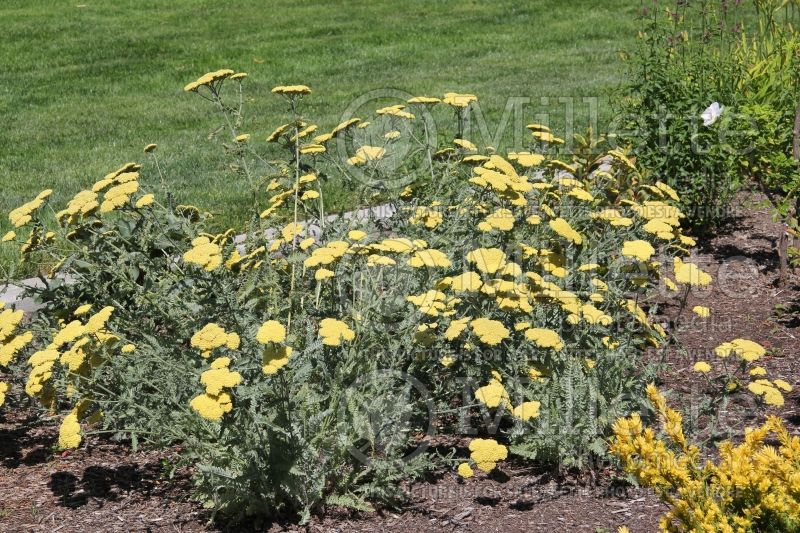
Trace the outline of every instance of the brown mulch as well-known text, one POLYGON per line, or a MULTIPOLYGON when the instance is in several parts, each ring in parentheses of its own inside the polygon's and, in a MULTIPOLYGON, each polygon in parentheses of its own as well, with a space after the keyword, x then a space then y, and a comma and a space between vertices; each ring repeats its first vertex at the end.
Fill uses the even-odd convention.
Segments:
MULTIPOLYGON (((692 370, 696 361, 708 361, 713 369, 708 378, 719 376, 723 362, 732 370, 733 360, 722 360, 714 354, 714 348, 724 342, 739 338, 752 340, 767 348, 767 355, 753 364, 766 368, 768 379, 781 378, 790 383, 795 390, 785 394, 785 404, 779 408, 768 408, 766 412, 781 416, 793 432, 797 433, 800 421, 800 276, 793 272, 784 280, 779 279, 779 262, 775 245, 783 229, 780 223, 773 222, 769 210, 763 206, 759 196, 742 194, 734 205, 732 221, 712 238, 701 241, 691 260, 713 276, 712 286, 692 289, 685 309, 676 320, 679 305, 675 298, 663 302, 664 325, 676 330, 678 343, 667 348, 666 365, 660 374, 664 381, 662 388, 671 391, 669 395, 684 402, 682 408, 699 411, 699 400, 712 389, 706 377, 692 370), (710 307, 710 318, 700 318, 690 311, 695 306, 710 307), (687 399, 696 403, 686 406, 687 399)), ((720 412, 720 436, 741 435, 742 429, 762 424, 765 411, 754 399, 751 393, 735 395, 733 401, 720 412)), ((745 387, 750 378, 744 375, 739 387, 745 387)))
MULTIPOLYGON (((64 455, 53 450, 57 432, 50 426, 9 412, 0 415, 0 531, 94 532, 127 531, 225 531, 225 524, 209 524, 210 515, 189 497, 191 485, 188 472, 179 470, 171 479, 164 472, 175 456, 175 451, 133 451, 127 446, 93 438, 79 450, 64 455)), ((779 287, 777 257, 773 249, 781 226, 771 221, 768 210, 757 206, 752 196, 741 196, 737 215, 728 227, 703 243, 692 259, 713 275, 715 284, 690 296, 687 310, 676 320, 677 306, 672 302, 661 306, 665 325, 679 330, 680 344, 666 351, 663 388, 672 390, 674 396, 699 397, 708 385, 691 367, 697 359, 716 363, 712 350, 720 343, 739 337, 755 340, 770 350, 761 363, 773 378, 780 377, 795 385, 795 392, 787 394, 785 406, 772 410, 780 414, 796 433, 799 422, 800 359, 797 337, 800 333, 800 286, 796 277, 779 287), (695 305, 711 307, 711 319, 693 318, 690 308, 695 305)), ((401 513, 383 510, 372 514, 331 511, 315 519, 305 528, 275 524, 238 530, 381 531, 613 531, 625 524, 634 532, 656 530, 658 518, 665 509, 652 492, 618 484, 612 472, 601 470, 591 479, 559 478, 510 462, 488 477, 463 481, 450 471, 411 487, 411 500, 401 513)), ((729 407, 728 427, 733 431, 760 422, 764 410, 753 411, 752 405, 736 405, 729 407)))

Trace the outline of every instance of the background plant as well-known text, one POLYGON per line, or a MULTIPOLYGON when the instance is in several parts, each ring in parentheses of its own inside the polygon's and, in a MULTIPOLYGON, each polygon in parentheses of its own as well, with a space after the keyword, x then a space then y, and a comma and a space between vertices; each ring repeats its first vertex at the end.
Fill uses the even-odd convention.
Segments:
POLYGON ((761 0, 751 3, 706 1, 694 2, 656 3, 654 7, 645 9, 639 45, 630 56, 629 81, 622 90, 627 96, 621 110, 634 130, 635 153, 652 173, 682 191, 683 205, 694 226, 706 229, 723 221, 730 211, 729 205, 733 195, 746 179, 755 178, 772 202, 778 214, 786 217, 796 190, 797 162, 792 159, 793 128, 798 99, 797 68, 797 39, 794 27, 798 11, 796 2, 761 0), (724 107, 721 116, 706 124, 700 115, 715 101, 724 107))

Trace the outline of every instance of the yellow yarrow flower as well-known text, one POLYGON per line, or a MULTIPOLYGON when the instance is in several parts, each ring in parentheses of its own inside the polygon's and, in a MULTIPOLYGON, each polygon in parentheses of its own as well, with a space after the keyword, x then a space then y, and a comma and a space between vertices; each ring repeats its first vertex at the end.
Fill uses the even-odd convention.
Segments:
POLYGON ((509 231, 514 228, 515 216, 509 209, 497 209, 494 212, 487 216, 483 222, 479 223, 478 228, 483 231, 490 231, 494 229, 505 231, 509 231))
POLYGON ((288 363, 293 351, 292 347, 275 345, 274 344, 266 347, 263 354, 262 365, 262 372, 267 375, 272 375, 276 373, 288 363))
POLYGON ((676 257, 674 260, 674 272, 675 278, 678 283, 694 286, 705 286, 711 283, 712 279, 710 275, 704 272, 695 265, 690 263, 684 263, 680 258, 676 257))
POLYGON ((115 309, 113 306, 106 306, 89 318, 85 326, 86 333, 97 334, 103 330, 115 309))
POLYGON ((723 343, 717 346, 714 351, 718 357, 725 358, 733 354, 737 355, 742 359, 748 362, 752 362, 759 359, 766 354, 766 349, 754 341, 738 338, 728 342, 723 343))
POLYGON ((556 331, 545 328, 532 328, 525 331, 525 337, 529 340, 533 342, 538 346, 544 348, 551 348, 556 351, 559 351, 564 348, 565 344, 564 343, 556 331))
MULTIPOLYGON (((201 384, 206 386, 206 394, 213 396, 217 396, 226 388, 233 388, 241 383, 241 377, 240 373, 230 371, 227 367, 220 364, 218 368, 213 367, 209 370, 205 371, 201 376, 201 384)), ((225 359, 229 362, 229 358, 220 358, 225 359)))
POLYGON ((500 380, 492 377, 488 384, 477 389, 474 394, 476 399, 483 404, 490 408, 496 408, 502 405, 509 409, 511 406, 509 395, 500 380))
POLYGON ((64 418, 59 429, 58 447, 62 449, 68 449, 77 448, 81 441, 81 429, 77 411, 74 410, 64 418))
POLYGON ((443 222, 444 218, 441 211, 424 206, 418 206, 413 215, 409 218, 409 222, 413 225, 423 225, 430 229, 434 229, 443 222))
POLYGON ((469 104, 478 100, 476 96, 471 94, 462 94, 451 92, 449 92, 444 95, 442 102, 453 107, 460 108, 466 108, 469 104))
POLYGON ((467 479, 473 477, 474 473, 469 463, 460 463, 457 469, 458 474, 463 478, 467 479))
POLYGON ((415 251, 411 257, 407 262, 408 265, 416 268, 446 268, 451 266, 451 261, 443 252, 433 249, 415 251))
POLYGON ((211 352, 215 349, 225 346, 229 347, 232 345, 238 347, 239 337, 234 333, 227 333, 222 327, 215 323, 209 323, 193 335, 190 341, 191 346, 201 351, 201 355, 205 358, 209 357, 211 352))
POLYGON ((509 337, 510 332, 500 321, 483 318, 479 318, 471 321, 470 325, 473 331, 478 337, 482 343, 492 346, 498 344, 503 340, 509 337))
POLYGON ((495 439, 484 439, 478 438, 471 441, 468 448, 471 452, 470 458, 474 461, 479 469, 485 472, 490 472, 496 467, 498 462, 506 459, 508 455, 508 451, 506 447, 497 443, 495 439))
POLYGON ((183 258, 185 262, 197 265, 210 272, 221 266, 222 262, 221 248, 218 244, 213 242, 208 237, 202 236, 192 240, 192 248, 183 254, 183 258))
POLYGON ((385 156, 386 152, 384 148, 365 145, 357 149, 355 155, 347 160, 347 164, 354 166, 359 166, 371 161, 376 161, 381 159, 385 156))
POLYGON ((541 403, 537 401, 527 401, 529 402, 524 402, 512 410, 513 416, 521 420, 526 421, 539 417, 541 403))
POLYGON ((551 229, 559 235, 579 245, 583 243, 583 238, 578 232, 573 229, 567 221, 559 217, 548 222, 551 229))
POLYGON ((191 82, 184 87, 184 91, 189 92, 197 91, 201 86, 211 86, 226 79, 227 78, 234 75, 234 71, 230 69, 219 69, 219 70, 206 73, 195 81, 191 82))
POLYGON ((355 339, 355 332, 350 329, 343 321, 331 318, 325 318, 320 323, 319 335, 322 339, 323 344, 329 346, 340 346, 343 341, 351 341, 355 339))
POLYGON ((271 91, 272 93, 286 95, 291 96, 311 94, 311 90, 308 86, 304 85, 287 85, 285 86, 278 86, 274 87, 271 91))
POLYGON ((33 214, 42 206, 44 202, 53 192, 51 189, 46 189, 40 193, 34 199, 11 211, 8 216, 10 222, 17 228, 27 225, 32 219, 33 214))
POLYGON ((225 413, 232 411, 232 399, 229 393, 223 392, 217 396, 205 394, 195 397, 190 403, 191 408, 195 410, 199 415, 208 420, 213 421, 220 421, 225 413))
POLYGON ((457 138, 453 140, 453 144, 458 146, 469 152, 477 151, 477 146, 469 140, 457 138))
POLYGON ((130 200, 130 196, 137 192, 139 188, 139 182, 134 180, 118 184, 112 187, 105 192, 103 201, 100 205, 100 213, 107 213, 119 208, 126 204, 130 200))
POLYGON ((711 367, 708 362, 703 361, 699 361, 693 365, 693 370, 700 373, 707 373, 711 371, 711 367))
POLYGON ((489 274, 494 274, 507 265, 507 258, 505 252, 496 248, 481 248, 469 252, 466 257, 469 262, 474 264, 479 271, 489 274))
POLYGON ((10 309, 4 309, 0 314, 0 342, 2 342, 10 336, 20 323, 22 321, 24 314, 22 310, 14 310, 10 309))
POLYGON ((624 241, 621 253, 623 256, 636 258, 640 261, 646 261, 650 259, 655 252, 655 250, 649 242, 642 240, 636 240, 632 241, 624 241))
POLYGON ((429 104, 427 105, 439 103, 442 101, 439 98, 423 96, 416 96, 418 97, 413 97, 407 100, 407 103, 412 104, 429 104))
POLYGON ((315 273, 315 280, 322 281, 331 278, 335 276, 335 272, 324 268, 319 268, 315 273))
POLYGON ((545 158, 542 154, 533 154, 529 152, 511 152, 507 154, 509 160, 516 161, 520 165, 527 168, 537 166, 543 162, 545 158))
POLYGON ((257 332, 256 339, 260 344, 277 343, 283 343, 286 339, 286 328, 279 322, 275 320, 269 320, 264 322, 257 332))
POLYGON ((0 382, 0 405, 1 407, 4 403, 6 399, 6 395, 10 388, 9 384, 5 382, 0 382))

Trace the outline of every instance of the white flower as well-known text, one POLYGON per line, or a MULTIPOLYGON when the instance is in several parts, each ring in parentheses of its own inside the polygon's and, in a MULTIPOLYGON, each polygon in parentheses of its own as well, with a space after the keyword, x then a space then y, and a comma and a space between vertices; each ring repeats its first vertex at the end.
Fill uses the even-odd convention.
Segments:
POLYGON ((724 106, 721 105, 717 102, 713 102, 701 115, 701 117, 705 126, 709 126, 715 123, 721 115, 724 110, 724 106))

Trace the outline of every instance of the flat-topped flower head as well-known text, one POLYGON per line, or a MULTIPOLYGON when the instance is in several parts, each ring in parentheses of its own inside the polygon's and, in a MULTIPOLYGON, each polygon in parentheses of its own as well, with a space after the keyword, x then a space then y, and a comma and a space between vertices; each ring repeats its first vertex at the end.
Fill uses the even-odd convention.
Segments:
POLYGON ((232 410, 232 397, 226 392, 222 392, 218 396, 205 394, 195 397, 190 403, 191 408, 204 418, 210 421, 220 421, 224 415, 232 410))
POLYGON ((469 252, 466 257, 469 262, 474 264, 479 271, 489 274, 495 274, 507 264, 507 257, 504 251, 497 248, 481 248, 469 252))
POLYGON ((556 351, 559 351, 565 347, 564 343, 556 331, 546 328, 532 328, 525 331, 525 336, 528 340, 533 342, 538 346, 544 348, 551 348, 556 351))
POLYGON ((523 421, 527 421, 540 416, 540 409, 541 403, 537 401, 527 401, 512 409, 513 416, 523 421))
POLYGON ((460 108, 464 108, 468 107, 470 103, 478 101, 477 96, 470 94, 465 94, 450 92, 444 94, 443 103, 444 103, 453 107, 460 108))
POLYGON ((209 357, 211 352, 215 349, 226 346, 230 349, 234 349, 238 348, 239 338, 235 333, 227 333, 224 328, 215 323, 209 323, 193 335, 190 341, 191 346, 200 350, 203 357, 209 357))
POLYGON ((759 344, 753 341, 745 339, 738 338, 731 341, 722 343, 715 348, 715 354, 723 359, 731 355, 736 355, 745 361, 752 362, 761 358, 766 354, 765 348, 759 344))
POLYGON ((283 343, 286 339, 286 328, 279 322, 275 320, 269 320, 264 322, 257 332, 256 339, 260 344, 277 343, 283 343))
POLYGON ((441 102, 441 99, 433 97, 423 96, 416 96, 418 97, 413 97, 407 100, 407 103, 412 104, 418 104, 431 105, 436 104, 441 102))
POLYGON ((78 447, 82 439, 81 436, 81 427, 78 418, 78 413, 74 410, 64 418, 59 429, 58 447, 62 449, 73 449, 78 447))
POLYGON ((351 128, 356 126, 361 123, 361 119, 357 118, 352 118, 342 122, 335 127, 331 132, 332 136, 336 136, 344 132, 345 132, 351 128))
POLYGON ((408 265, 417 268, 446 268, 451 266, 451 261, 443 252, 433 249, 415 251, 412 256, 407 262, 408 265))
POLYGON ((690 263, 684 263, 680 258, 676 257, 674 259, 674 272, 675 278, 678 283, 693 286, 705 286, 710 284, 712 280, 712 277, 695 265, 690 263))
POLYGON ((511 408, 510 398, 506 390, 501 381, 493 377, 486 386, 478 388, 474 393, 476 400, 490 408, 496 408, 502 405, 507 408, 511 408))
POLYGON ((641 261, 647 261, 655 254, 655 250, 649 242, 642 240, 634 240, 632 241, 624 241, 621 254, 626 257, 631 257, 641 261))
POLYGON ((469 140, 457 138, 453 140, 453 144, 454 144, 469 152, 477 151, 477 146, 469 140))
POLYGON ((262 366, 262 370, 265 375, 272 375, 277 373, 282 368, 287 365, 292 354, 293 350, 291 347, 272 344, 266 347, 263 354, 262 366))
MULTIPOLYGON (((240 373, 231 371, 227 368, 227 365, 217 364, 216 368, 212 363, 212 368, 204 372, 201 376, 201 382, 206 388, 207 395, 218 396, 224 389, 235 387, 241 383, 241 377, 240 373)), ((227 358, 220 358, 227 360, 228 365, 230 360, 227 358)), ((214 364, 221 360, 217 359, 214 364)))
POLYGON ((345 322, 331 318, 325 318, 320 323, 319 335, 322 339, 322 344, 329 346, 340 346, 343 341, 351 341, 355 339, 355 332, 351 330, 345 322))
POLYGON ((486 439, 478 438, 471 441, 468 448, 471 452, 470 458, 474 461, 479 469, 485 472, 491 472, 497 465, 497 463, 506 459, 508 455, 508 449, 493 439, 486 439))
POLYGON ((510 152, 508 155, 508 159, 516 162, 520 165, 527 168, 537 166, 543 162, 545 158, 542 154, 535 154, 528 152, 510 152))
POLYGON ((565 219, 558 217, 548 222, 551 229, 560 236, 576 244, 580 245, 583 241, 583 237, 576 231, 572 227, 565 219))
POLYGON ((188 84, 184 87, 184 91, 189 92, 196 92, 200 87, 207 86, 212 86, 235 74, 234 71, 230 69, 220 69, 215 71, 209 72, 200 77, 196 80, 188 84))
POLYGON ((217 243, 211 241, 208 237, 203 236, 197 238, 192 241, 192 248, 183 254, 183 258, 185 262, 197 265, 210 272, 219 267, 222 263, 222 251, 220 247, 217 243))
POLYGON ((479 318, 472 321, 470 324, 475 335, 479 338, 482 343, 492 346, 498 344, 509 337, 510 332, 500 321, 484 318, 479 318))
POLYGON ((42 206, 44 202, 53 192, 51 189, 45 189, 32 200, 13 210, 8 215, 9 221, 13 224, 15 228, 20 228, 28 224, 32 219, 33 214, 42 206))
POLYGON ((304 85, 286 85, 284 86, 278 86, 274 87, 271 91, 272 93, 291 96, 311 94, 311 90, 308 86, 304 85))
POLYGON ((457 469, 458 475, 465 479, 473 477, 474 473, 473 469, 471 468, 470 464, 465 462, 460 464, 457 469))
POLYGON ((386 115, 397 116, 395 117, 411 120, 416 116, 409 112, 404 110, 406 106, 402 104, 398 104, 376 110, 376 114, 381 115, 386 115))
POLYGON ((377 161, 381 159, 385 156, 386 152, 385 148, 365 145, 358 148, 355 155, 347 160, 347 164, 354 166, 362 165, 372 161, 377 161))

